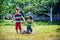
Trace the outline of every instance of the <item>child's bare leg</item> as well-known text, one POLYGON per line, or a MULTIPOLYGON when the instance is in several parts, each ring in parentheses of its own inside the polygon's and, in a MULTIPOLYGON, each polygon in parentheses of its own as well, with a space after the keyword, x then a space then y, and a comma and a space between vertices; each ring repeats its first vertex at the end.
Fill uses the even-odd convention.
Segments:
POLYGON ((20 34, 22 32, 21 27, 21 22, 19 25, 20 34))
POLYGON ((18 26, 16 26, 16 32, 18 35, 18 26))
POLYGON ((18 34, 19 23, 16 23, 16 33, 18 34))
POLYGON ((21 28, 20 27, 19 30, 21 34, 22 32, 21 28))
POLYGON ((20 29, 20 34, 22 32, 20 29))
POLYGON ((16 30, 17 35, 18 34, 18 30, 16 30))

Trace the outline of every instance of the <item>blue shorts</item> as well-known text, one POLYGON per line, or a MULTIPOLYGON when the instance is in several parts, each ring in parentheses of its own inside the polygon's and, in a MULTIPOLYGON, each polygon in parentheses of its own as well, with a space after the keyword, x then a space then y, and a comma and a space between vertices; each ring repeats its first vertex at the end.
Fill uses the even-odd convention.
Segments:
POLYGON ((32 30, 31 25, 27 25, 27 29, 28 33, 29 31, 32 32, 32 30))

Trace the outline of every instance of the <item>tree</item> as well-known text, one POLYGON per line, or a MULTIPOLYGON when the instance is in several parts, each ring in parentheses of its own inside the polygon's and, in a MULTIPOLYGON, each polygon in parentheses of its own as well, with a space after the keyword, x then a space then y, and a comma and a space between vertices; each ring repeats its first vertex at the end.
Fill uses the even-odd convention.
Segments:
POLYGON ((2 5, 4 0, 0 0, 0 13, 2 13, 2 8, 3 10, 2 5))
POLYGON ((50 12, 50 20, 52 23, 52 15, 53 11, 52 13, 53 8, 57 2, 56 0, 50 0, 48 3, 49 8, 50 12))
POLYGON ((15 13, 15 9, 16 7, 20 7, 22 11, 24 11, 24 13, 27 13, 28 11, 31 11, 33 13, 37 15, 37 14, 40 14, 40 11, 42 14, 43 12, 49 13, 50 12, 51 21, 52 21, 52 12, 51 11, 54 8, 55 5, 58 2, 58 0, 0 0, 0 3, 1 5, 0 5, 0 13, 3 13, 3 15, 6 15, 6 13, 8 13, 10 10, 12 13, 15 13), (51 9, 51 10, 50 9, 51 9))
POLYGON ((51 23, 52 21, 52 16, 53 10, 52 12, 53 8, 58 1, 54 0, 48 0, 47 2, 43 1, 42 5, 43 3, 46 7, 47 5, 48 10, 50 10, 49 13, 51 23))

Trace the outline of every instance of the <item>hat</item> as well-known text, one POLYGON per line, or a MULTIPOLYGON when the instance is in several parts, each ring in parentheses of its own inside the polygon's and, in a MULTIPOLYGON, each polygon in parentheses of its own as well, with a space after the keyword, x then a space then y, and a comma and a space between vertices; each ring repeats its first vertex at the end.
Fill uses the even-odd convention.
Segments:
POLYGON ((18 7, 16 7, 16 10, 20 10, 20 8, 18 7))

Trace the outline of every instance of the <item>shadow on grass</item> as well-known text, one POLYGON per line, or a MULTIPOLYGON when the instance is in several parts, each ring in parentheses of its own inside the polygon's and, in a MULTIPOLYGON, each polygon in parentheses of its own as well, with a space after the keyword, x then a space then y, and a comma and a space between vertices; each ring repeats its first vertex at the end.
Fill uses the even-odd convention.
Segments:
POLYGON ((5 20, 0 20, 0 23, 3 23, 4 21, 5 20))
POLYGON ((60 28, 58 28, 57 27, 56 32, 60 32, 60 28))
MULTIPOLYGON (((50 21, 46 21, 42 20, 44 21, 34 21, 36 25, 60 25, 60 21, 54 21, 51 23, 50 21)), ((12 23, 9 21, 0 20, 0 26, 6 26, 7 25, 14 26, 14 23, 12 23)), ((23 23, 22 23, 23 25, 25 24, 23 23)))
POLYGON ((15 24, 11 23, 0 23, 0 26, 15 26, 15 24))
POLYGON ((35 20, 36 24, 41 25, 60 25, 60 21, 53 21, 52 23, 49 21, 36 21, 35 20))
POLYGON ((7 26, 5 25, 10 26, 14 26, 14 24, 6 24, 3 26, 7 26))

